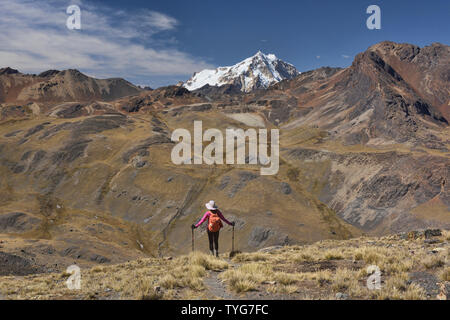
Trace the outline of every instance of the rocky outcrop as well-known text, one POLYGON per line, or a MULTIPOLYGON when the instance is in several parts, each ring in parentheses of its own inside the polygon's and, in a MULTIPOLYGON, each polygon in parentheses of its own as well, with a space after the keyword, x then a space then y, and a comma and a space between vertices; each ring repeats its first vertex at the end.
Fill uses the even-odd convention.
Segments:
POLYGON ((11 212, 4 214, 0 214, 0 233, 21 233, 32 230, 34 228, 39 224, 41 220, 32 216, 29 214, 21 212, 11 212))

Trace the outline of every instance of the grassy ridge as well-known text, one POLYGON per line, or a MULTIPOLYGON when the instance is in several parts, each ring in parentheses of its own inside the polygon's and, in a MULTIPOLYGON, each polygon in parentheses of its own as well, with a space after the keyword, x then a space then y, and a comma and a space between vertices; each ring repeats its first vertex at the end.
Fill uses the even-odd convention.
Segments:
POLYGON ((68 290, 65 283, 70 274, 64 273, 25 276, 18 281, 17 277, 0 277, 0 293, 10 299, 215 299, 204 279, 213 276, 222 281, 224 290, 237 298, 256 299, 262 298, 273 299, 333 299, 344 297, 350 299, 436 299, 450 280, 449 248, 450 232, 445 230, 441 237, 435 237, 435 243, 431 244, 423 239, 402 239, 398 236, 391 236, 380 238, 368 238, 364 237, 348 240, 326 240, 303 246, 288 246, 249 253, 239 253, 229 261, 227 255, 217 258, 198 252, 178 257, 154 258, 141 259, 121 264, 105 266, 96 266, 90 269, 82 270, 82 290, 68 290), (377 266, 381 272, 381 290, 369 290, 365 284, 371 272, 369 266, 377 266), (423 279, 432 278, 437 283, 424 285, 423 279), (423 276, 422 281, 417 275, 423 276))

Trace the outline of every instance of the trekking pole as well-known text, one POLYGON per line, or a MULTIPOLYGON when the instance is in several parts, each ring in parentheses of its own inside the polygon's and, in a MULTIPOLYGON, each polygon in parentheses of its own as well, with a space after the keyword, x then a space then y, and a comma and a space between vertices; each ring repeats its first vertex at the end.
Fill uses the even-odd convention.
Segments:
POLYGON ((234 224, 232 227, 232 252, 234 252, 234 224))
POLYGON ((230 259, 232 258, 236 255, 240 253, 240 251, 235 251, 234 241, 235 235, 235 226, 232 226, 232 251, 230 253, 230 259))
POLYGON ((194 252, 194 230, 192 227, 191 231, 192 229, 192 252, 194 252))

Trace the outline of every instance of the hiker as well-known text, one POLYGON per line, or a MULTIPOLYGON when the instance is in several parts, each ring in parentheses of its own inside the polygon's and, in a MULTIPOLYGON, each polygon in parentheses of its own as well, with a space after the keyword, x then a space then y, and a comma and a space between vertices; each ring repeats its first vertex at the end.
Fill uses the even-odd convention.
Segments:
POLYGON ((202 224, 208 219, 207 233, 208 235, 210 251, 213 256, 215 247, 215 256, 219 257, 218 248, 219 231, 223 227, 222 220, 226 222, 228 225, 233 226, 235 225, 235 222, 229 222, 218 209, 218 208, 214 201, 212 200, 205 204, 205 205, 208 210, 203 217, 196 225, 191 225, 192 229, 198 228, 202 224))

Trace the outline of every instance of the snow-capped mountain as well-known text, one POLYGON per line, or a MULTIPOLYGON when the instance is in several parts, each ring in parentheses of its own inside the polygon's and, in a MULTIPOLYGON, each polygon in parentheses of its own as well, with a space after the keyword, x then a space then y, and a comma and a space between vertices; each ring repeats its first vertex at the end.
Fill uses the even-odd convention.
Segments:
POLYGON ((266 88, 275 83, 285 79, 290 79, 300 74, 294 66, 279 59, 273 54, 265 54, 259 51, 254 55, 232 66, 222 67, 212 70, 208 69, 194 74, 183 86, 190 91, 201 88, 206 85, 215 86, 221 86, 229 84, 238 86, 243 92, 249 92, 255 89, 259 89, 266 88))

